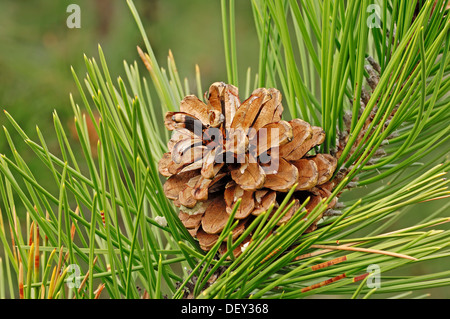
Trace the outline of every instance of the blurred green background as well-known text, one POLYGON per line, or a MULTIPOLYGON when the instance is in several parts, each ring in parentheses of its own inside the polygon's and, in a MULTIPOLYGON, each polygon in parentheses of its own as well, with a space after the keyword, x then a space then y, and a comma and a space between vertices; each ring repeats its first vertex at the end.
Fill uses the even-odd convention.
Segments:
MULTIPOLYGON (((73 66, 79 77, 83 79, 85 72, 83 53, 98 60, 97 45, 102 45, 113 78, 124 76, 123 61, 130 63, 137 59, 142 75, 149 76, 137 55, 136 46, 145 47, 125 0, 25 1, 1 0, 0 7, 0 107, 8 111, 33 140, 37 140, 36 125, 40 128, 50 149, 55 155, 59 155, 59 147, 53 128, 52 113, 55 109, 69 130, 72 119, 72 112, 69 99, 69 93, 73 94, 76 102, 81 102, 69 68, 73 66), (66 19, 71 14, 66 12, 67 6, 72 3, 78 4, 81 9, 81 29, 68 29, 66 19)), ((195 83, 195 63, 200 66, 204 91, 213 81, 226 81, 226 74, 221 22, 220 1, 192 0, 134 0, 160 65, 166 67, 169 48, 173 52, 180 75, 189 79, 192 92, 196 92, 195 83)), ((239 73, 242 84, 248 67, 252 67, 253 73, 257 70, 259 47, 249 1, 236 1, 236 21, 239 73)), ((8 129, 20 154, 28 164, 38 180, 47 188, 54 191, 51 176, 21 139, 14 131, 4 115, 0 113, 0 124, 8 129)), ((418 205, 407 212, 407 217, 393 225, 393 229, 410 226, 423 218, 426 213, 439 209, 443 202, 439 201, 418 205)), ((449 270, 448 263, 421 264, 408 273, 410 267, 395 275, 425 274, 434 271, 449 270)), ((450 288, 438 288, 429 290, 433 298, 450 298, 450 288)), ((3 132, 0 132, 0 153, 9 155, 10 151, 3 132)), ((368 190, 360 189, 354 195, 362 196, 368 190)), ((74 138, 74 149, 81 151, 74 138)), ((23 211, 18 211, 19 216, 23 216, 23 211)))

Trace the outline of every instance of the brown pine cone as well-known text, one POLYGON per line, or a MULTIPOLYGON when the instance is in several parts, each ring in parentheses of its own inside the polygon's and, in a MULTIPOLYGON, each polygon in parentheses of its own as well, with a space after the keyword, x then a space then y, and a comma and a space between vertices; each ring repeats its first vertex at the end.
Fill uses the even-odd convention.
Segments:
MULTIPOLYGON (((283 107, 281 94, 278 90, 261 88, 255 90, 248 99, 241 103, 238 94, 238 88, 221 82, 216 82, 211 85, 205 98, 206 104, 193 95, 186 96, 181 102, 179 112, 168 112, 165 117, 165 126, 174 133, 168 143, 168 151, 159 162, 159 173, 168 178, 164 185, 164 194, 180 208, 179 218, 192 236, 198 240, 201 248, 207 251, 215 244, 228 219, 233 207, 238 199, 242 198, 241 204, 234 217, 241 221, 233 233, 233 239, 243 233, 251 219, 267 210, 273 203, 276 207, 294 185, 298 184, 293 196, 295 203, 291 210, 279 221, 278 226, 288 221, 306 198, 312 196, 306 208, 309 212, 324 198, 330 196, 334 185, 330 180, 336 168, 337 161, 334 156, 309 151, 324 142, 325 134, 322 128, 313 126, 300 119, 294 119, 289 122, 282 120, 283 107)), ((309 232, 316 229, 317 220, 307 231, 309 232)), ((330 204, 330 208, 335 205, 335 200, 330 204)), ((234 254, 239 254, 239 248, 234 254)))

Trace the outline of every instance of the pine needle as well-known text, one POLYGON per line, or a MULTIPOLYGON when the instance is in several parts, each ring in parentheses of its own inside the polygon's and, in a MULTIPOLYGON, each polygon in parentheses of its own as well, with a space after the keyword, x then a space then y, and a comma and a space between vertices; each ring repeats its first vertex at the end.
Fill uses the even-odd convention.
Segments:
POLYGON ((335 250, 352 251, 359 252, 376 254, 380 254, 399 258, 403 258, 416 261, 419 259, 403 254, 402 254, 386 251, 374 249, 370 249, 357 247, 343 246, 339 246, 319 245, 312 245, 309 247, 319 249, 335 250))

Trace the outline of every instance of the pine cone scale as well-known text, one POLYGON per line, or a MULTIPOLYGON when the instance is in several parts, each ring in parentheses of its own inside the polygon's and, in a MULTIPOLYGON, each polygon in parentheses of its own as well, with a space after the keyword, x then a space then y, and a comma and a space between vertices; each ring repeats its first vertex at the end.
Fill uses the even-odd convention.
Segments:
POLYGON ((313 138, 313 131, 311 125, 305 121, 298 119, 296 119, 289 122, 293 130, 293 138, 291 142, 281 146, 280 149, 280 156, 288 160, 296 160, 302 158, 310 149, 305 143, 313 138))
POLYGON ((270 171, 266 173, 266 177, 264 187, 277 191, 286 192, 290 190, 298 180, 299 174, 297 167, 288 162, 281 157, 279 160, 278 170, 270 171))
POLYGON ((257 162, 256 164, 256 159, 252 158, 246 157, 246 162, 244 167, 244 165, 238 168, 231 171, 231 175, 232 179, 244 189, 250 190, 254 190, 262 188, 264 184, 266 177, 265 173, 261 166, 257 162))
POLYGON ((317 166, 315 162, 309 159, 302 159, 292 162, 292 163, 301 173, 298 178, 296 190, 300 191, 304 190, 308 190, 315 186, 318 182, 319 174, 317 166))
POLYGON ((248 99, 244 101, 237 111, 231 125, 231 128, 241 128, 245 131, 250 128, 259 113, 260 110, 264 103, 270 99, 267 94, 266 89, 256 89, 248 99))

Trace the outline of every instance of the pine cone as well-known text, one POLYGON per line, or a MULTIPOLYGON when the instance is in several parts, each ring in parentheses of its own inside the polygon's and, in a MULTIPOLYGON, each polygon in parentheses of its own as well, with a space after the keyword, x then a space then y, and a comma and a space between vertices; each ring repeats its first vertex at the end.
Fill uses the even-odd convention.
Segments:
MULTIPOLYGON (((325 134, 322 128, 314 126, 300 119, 294 119, 289 122, 282 120, 283 107, 281 103, 282 97, 278 90, 261 88, 255 90, 248 99, 241 103, 238 94, 238 88, 221 82, 216 82, 211 85, 208 93, 205 97, 206 104, 193 95, 186 96, 181 102, 179 112, 168 112, 165 117, 165 126, 174 133, 168 143, 168 151, 159 162, 159 173, 168 178, 164 185, 164 194, 180 208, 179 218, 192 236, 198 240, 202 249, 207 251, 215 244, 228 219, 237 199, 242 198, 241 204, 235 215, 235 219, 241 220, 233 233, 233 239, 242 234, 251 219, 267 210, 272 203, 276 206, 282 201, 289 190, 297 183, 296 191, 293 196, 295 203, 291 210, 279 221, 278 225, 287 222, 305 199, 312 196, 306 208, 310 212, 322 199, 331 195, 334 185, 330 180, 336 168, 337 160, 332 155, 309 152, 315 147, 324 142, 325 134)), ((316 230, 317 220, 306 232, 316 230)), ((240 249, 236 249, 235 255, 240 254, 240 249)), ((335 199, 328 207, 334 207, 335 199)))

